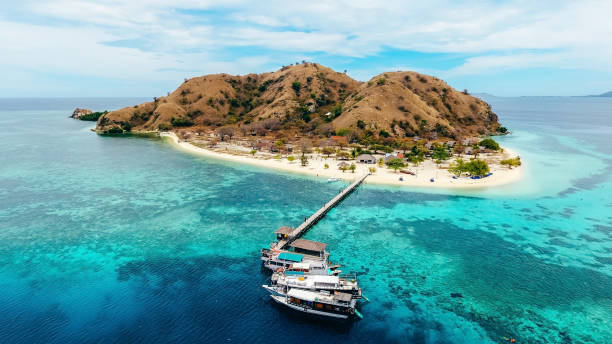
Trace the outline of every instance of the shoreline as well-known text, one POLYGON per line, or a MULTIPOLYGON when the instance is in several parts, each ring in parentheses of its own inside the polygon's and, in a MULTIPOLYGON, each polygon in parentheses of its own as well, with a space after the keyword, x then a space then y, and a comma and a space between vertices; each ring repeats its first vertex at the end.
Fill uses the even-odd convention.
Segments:
MULTIPOLYGON (((168 139, 176 147, 196 155, 276 170, 318 177, 323 179, 336 178, 347 181, 352 181, 358 176, 368 172, 370 167, 375 167, 377 171, 366 179, 363 183, 370 184, 443 189, 479 189, 507 185, 521 180, 524 176, 523 166, 511 169, 495 164, 490 165, 492 175, 482 179, 473 179, 463 176, 456 179, 452 179, 452 174, 445 169, 441 169, 431 160, 427 160, 416 167, 410 165, 409 170, 416 172, 416 176, 401 173, 373 164, 356 163, 357 168, 354 173, 349 171, 343 172, 337 168, 338 160, 321 156, 310 158, 308 166, 303 167, 298 160, 291 162, 285 159, 279 159, 247 156, 215 151, 199 147, 185 141, 181 141, 174 132, 162 132, 158 136, 168 139), (325 164, 329 165, 328 169, 323 168, 325 164), (430 182, 430 178, 434 178, 434 182, 430 182)), ((516 152, 503 147, 505 155, 516 156, 516 152)))

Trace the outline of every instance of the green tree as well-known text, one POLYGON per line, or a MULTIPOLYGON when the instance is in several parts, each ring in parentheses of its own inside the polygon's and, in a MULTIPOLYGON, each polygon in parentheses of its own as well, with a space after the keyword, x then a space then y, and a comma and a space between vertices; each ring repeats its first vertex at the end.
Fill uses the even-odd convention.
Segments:
POLYGON ((401 158, 392 158, 387 161, 386 164, 389 168, 394 169, 397 173, 397 170, 401 169, 401 168, 405 167, 405 164, 401 158))
POLYGON ((287 160, 291 162, 293 162, 295 159, 295 157, 291 155, 287 157, 287 160))
POLYGON ((109 111, 105 111, 101 112, 91 112, 93 113, 83 115, 77 118, 77 119, 85 121, 96 121, 103 115, 107 114, 108 112, 109 111))
POLYGON ((308 157, 304 154, 302 154, 300 158, 301 162, 302 167, 303 166, 307 166, 308 164, 308 157))
POLYGON ((406 154, 406 151, 412 148, 410 144, 410 143, 405 140, 401 140, 397 145, 399 149, 403 151, 404 154, 406 154))
POLYGON ((348 152, 340 151, 339 150, 336 154, 336 157, 339 159, 344 160, 348 160, 348 159, 350 155, 348 152))
POLYGON ((301 83, 297 81, 294 81, 292 84, 292 88, 294 89, 295 93, 299 95, 301 87, 301 83))
POLYGON ((434 151, 432 157, 433 159, 440 160, 447 160, 450 156, 450 154, 443 146, 439 145, 435 145, 434 147, 434 151))
POLYGON ((382 151, 386 153, 390 153, 394 151, 393 150, 391 147, 384 145, 378 144, 374 144, 369 147, 374 151, 374 154, 377 154, 377 151, 382 151))
POLYGON ((327 155, 328 159, 330 156, 330 155, 334 153, 334 149, 331 147, 325 147, 320 151, 324 154, 327 155))
POLYGON ((467 171, 471 174, 475 176, 483 176, 487 174, 490 170, 488 165, 485 161, 478 159, 474 159, 467 163, 467 171))
POLYGON ((459 177, 462 173, 466 172, 466 168, 465 164, 466 164, 464 160, 460 158, 457 158, 449 167, 449 171, 459 177))
POLYGON ((250 151, 250 153, 253 157, 257 152, 257 150, 254 149, 250 151))
POLYGON ((385 164, 383 163, 385 163, 383 158, 380 158, 378 162, 378 166, 381 167, 385 164))
POLYGON ((372 174, 376 172, 376 168, 374 167, 369 167, 369 172, 372 174))
POLYGON ((410 153, 409 153, 407 158, 409 161, 417 166, 419 165, 419 163, 424 161, 424 158, 425 152, 422 148, 417 145, 416 145, 411 148, 410 153))
POLYGON ((187 118, 179 117, 178 118, 172 117, 171 120, 171 124, 176 127, 182 127, 191 126, 195 123, 194 122, 187 118))
POLYGON ((329 169, 329 164, 326 163, 324 166, 325 169, 329 169))
POLYGON ((509 168, 511 169, 513 167, 521 166, 521 162, 520 157, 516 156, 518 157, 502 160, 500 162, 501 165, 505 165, 509 168))
POLYGON ((500 149, 500 147, 498 143, 492 139, 490 138, 486 138, 488 139, 483 139, 483 140, 479 142, 479 146, 496 151, 500 149))
POLYGON ((417 166, 422 162, 424 161, 424 155, 422 154, 411 155, 413 154, 409 155, 408 160, 416 166, 417 166))
POLYGON ((353 162, 353 164, 351 164, 349 168, 352 172, 353 173, 354 173, 356 169, 356 166, 353 162))

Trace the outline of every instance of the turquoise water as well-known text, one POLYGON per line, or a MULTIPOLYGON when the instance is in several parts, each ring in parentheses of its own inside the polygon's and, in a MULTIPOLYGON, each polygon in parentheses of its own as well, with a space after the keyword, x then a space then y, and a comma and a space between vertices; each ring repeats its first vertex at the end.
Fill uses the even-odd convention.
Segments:
POLYGON ((6 343, 159 342, 298 342, 501 343, 512 337, 520 343, 612 343, 612 100, 593 98, 489 98, 494 110, 514 133, 500 139, 503 145, 519 151, 524 160, 527 177, 518 185, 474 191, 404 189, 364 185, 307 234, 307 238, 329 242, 333 260, 342 262, 344 272, 356 271, 365 293, 372 301, 361 308, 366 320, 341 326, 304 318, 273 305, 260 285, 267 280, 258 263, 258 250, 270 243, 273 230, 282 225, 295 225, 338 192, 341 185, 296 175, 283 174, 188 155, 157 139, 100 137, 90 131, 92 124, 65 118, 75 106, 90 106, 99 111, 140 102, 136 99, 0 100, 0 338, 6 343))

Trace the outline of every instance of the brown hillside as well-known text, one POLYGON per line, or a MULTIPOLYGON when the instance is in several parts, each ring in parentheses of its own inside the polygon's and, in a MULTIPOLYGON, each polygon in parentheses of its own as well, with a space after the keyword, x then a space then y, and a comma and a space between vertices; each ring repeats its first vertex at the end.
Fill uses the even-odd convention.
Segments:
POLYGON ((334 120, 334 126, 338 128, 346 128, 357 127, 357 121, 363 121, 368 129, 375 130, 384 130, 395 136, 423 136, 462 137, 489 134, 499 127, 497 116, 491 112, 488 104, 481 100, 454 89, 440 79, 413 72, 390 72, 376 76, 366 83, 362 84, 357 93, 353 95, 345 101, 344 110, 341 116, 334 120))
POLYGON ((303 63, 282 68, 276 72, 238 76, 223 74, 208 75, 187 80, 168 96, 157 98, 153 101, 111 112, 101 117, 97 124, 97 131, 106 132, 171 130, 180 127, 189 127, 195 130, 233 127, 245 134, 264 135, 271 132, 281 136, 309 135, 328 136, 336 132, 349 131, 355 133, 355 137, 389 135, 394 137, 417 136, 432 138, 437 137, 450 137, 454 138, 493 133, 499 126, 496 115, 491 112, 488 104, 479 99, 455 90, 439 79, 412 72, 396 72, 380 74, 365 84, 319 64, 303 63))

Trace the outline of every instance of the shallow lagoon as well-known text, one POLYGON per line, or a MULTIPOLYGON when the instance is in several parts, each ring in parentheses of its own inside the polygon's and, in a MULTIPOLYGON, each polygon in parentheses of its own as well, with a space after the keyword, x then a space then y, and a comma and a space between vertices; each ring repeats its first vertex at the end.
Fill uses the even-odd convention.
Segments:
POLYGON ((593 98, 490 98, 486 99, 514 134, 499 139, 502 144, 520 152, 528 175, 520 184, 480 191, 426 190, 364 185, 307 234, 308 238, 329 242, 333 260, 344 264, 343 270, 357 272, 365 293, 372 301, 361 308, 366 320, 347 326, 321 324, 275 307, 260 286, 266 279, 259 266, 258 251, 272 240, 272 231, 280 225, 296 225, 343 186, 304 176, 282 174, 188 155, 157 139, 99 137, 89 131, 91 123, 69 120, 66 115, 76 106, 91 106, 98 110, 136 103, 136 99, 0 101, 0 220, 0 335, 6 342, 245 342, 330 341, 444 343, 504 342, 504 336, 522 342, 612 342, 612 100, 593 98))

